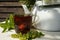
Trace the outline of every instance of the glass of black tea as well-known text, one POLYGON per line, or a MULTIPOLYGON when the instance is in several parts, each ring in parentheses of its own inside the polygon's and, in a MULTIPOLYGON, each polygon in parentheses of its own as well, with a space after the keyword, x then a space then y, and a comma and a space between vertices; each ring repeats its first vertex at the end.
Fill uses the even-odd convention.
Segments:
POLYGON ((27 16, 15 15, 14 16, 15 29, 16 33, 20 33, 20 32, 24 34, 25 33, 29 32, 30 30, 31 25, 32 27, 32 16, 29 15, 27 16))

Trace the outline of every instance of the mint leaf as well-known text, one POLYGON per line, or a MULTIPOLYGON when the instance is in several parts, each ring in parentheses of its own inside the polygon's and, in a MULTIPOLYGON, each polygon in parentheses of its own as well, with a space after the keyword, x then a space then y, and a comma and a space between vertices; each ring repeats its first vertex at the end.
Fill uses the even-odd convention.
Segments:
POLYGON ((13 16, 15 15, 11 14, 10 13, 9 22, 9 26, 8 31, 11 31, 9 30, 14 29, 14 20, 13 16))
POLYGON ((6 18, 5 23, 0 23, 0 27, 4 28, 3 29, 2 33, 3 32, 9 31, 13 29, 14 29, 14 20, 13 16, 14 18, 13 14, 10 14, 9 19, 8 21, 8 18, 6 18))

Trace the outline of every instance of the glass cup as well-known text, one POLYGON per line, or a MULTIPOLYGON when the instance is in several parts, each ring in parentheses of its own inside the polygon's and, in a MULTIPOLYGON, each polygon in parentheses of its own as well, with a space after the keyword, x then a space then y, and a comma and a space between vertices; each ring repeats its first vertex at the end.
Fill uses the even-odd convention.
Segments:
POLYGON ((16 33, 21 33, 19 32, 23 33, 23 34, 28 32, 29 30, 30 32, 30 28, 32 25, 32 16, 28 15, 30 16, 26 16, 16 15, 14 17, 15 29, 16 33))

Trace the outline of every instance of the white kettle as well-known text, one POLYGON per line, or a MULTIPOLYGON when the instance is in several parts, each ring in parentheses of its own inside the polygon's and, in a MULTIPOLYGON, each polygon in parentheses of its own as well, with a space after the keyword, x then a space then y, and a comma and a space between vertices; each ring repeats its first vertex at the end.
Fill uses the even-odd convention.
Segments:
POLYGON ((37 7, 37 14, 39 17, 39 22, 37 24, 36 28, 48 31, 60 31, 60 7, 55 6, 57 7, 48 7, 44 8, 44 7, 41 8, 37 7))

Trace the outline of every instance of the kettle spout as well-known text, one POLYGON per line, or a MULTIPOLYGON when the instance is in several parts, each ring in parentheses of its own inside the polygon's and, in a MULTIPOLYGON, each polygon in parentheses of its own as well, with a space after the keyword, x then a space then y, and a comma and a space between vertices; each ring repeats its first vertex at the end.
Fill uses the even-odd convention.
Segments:
POLYGON ((22 6, 24 10, 25 14, 30 14, 30 12, 26 5, 23 4, 22 6))

